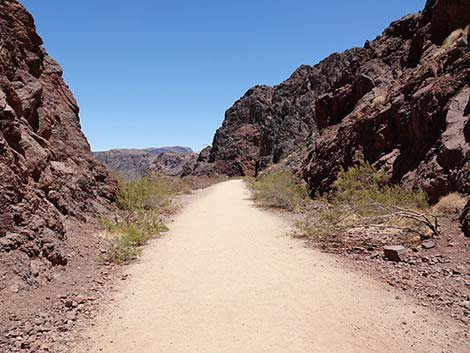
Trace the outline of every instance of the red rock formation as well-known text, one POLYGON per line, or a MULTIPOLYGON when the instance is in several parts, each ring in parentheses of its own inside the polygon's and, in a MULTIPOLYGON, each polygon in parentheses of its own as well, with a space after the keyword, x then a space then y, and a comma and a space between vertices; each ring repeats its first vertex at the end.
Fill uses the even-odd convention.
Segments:
POLYGON ((66 241, 67 234, 64 222, 66 217, 84 221, 89 217, 95 217, 97 212, 115 198, 116 185, 107 172, 91 155, 89 146, 80 128, 78 114, 79 110, 75 100, 62 78, 62 68, 41 48, 42 40, 36 33, 32 16, 15 0, 1 0, 0 5, 0 279, 0 291, 6 287, 34 283, 30 265, 33 259, 40 259, 43 266, 65 265, 68 261, 61 251, 62 244, 66 241))
MULTIPOLYGON (((273 88, 257 87, 251 90, 226 113, 225 121, 215 135, 209 161, 213 171, 230 175, 254 175, 271 164, 284 160, 304 177, 313 193, 327 191, 341 167, 347 168, 359 160, 366 160, 387 170, 394 182, 399 182, 411 187, 421 187, 429 194, 432 202, 447 193, 455 191, 470 193, 470 86, 470 55, 469 44, 470 0, 429 0, 421 14, 408 15, 393 23, 375 40, 366 42, 364 47, 333 54, 315 66, 302 66, 285 82, 273 88)), ((212 170, 207 167, 198 166, 200 170, 212 170)))
MULTIPOLYGON (((326 123, 324 130, 311 148, 303 173, 313 192, 326 190, 334 180, 340 167, 347 168, 358 159, 364 159, 386 169, 394 182, 400 182, 412 187, 422 187, 430 196, 432 201, 437 201, 438 197, 453 191, 470 192, 470 141, 469 137, 470 57, 468 31, 463 30, 470 21, 470 0, 448 1, 438 0, 428 2, 422 14, 406 17, 394 23, 376 40, 368 43, 362 52, 366 54, 359 62, 352 85, 357 84, 357 78, 364 74, 372 80, 374 88, 370 92, 354 103, 352 111, 338 120, 326 123)), ((334 111, 317 104, 323 116, 334 117, 334 111)), ((336 92, 345 90, 342 85, 336 92)))

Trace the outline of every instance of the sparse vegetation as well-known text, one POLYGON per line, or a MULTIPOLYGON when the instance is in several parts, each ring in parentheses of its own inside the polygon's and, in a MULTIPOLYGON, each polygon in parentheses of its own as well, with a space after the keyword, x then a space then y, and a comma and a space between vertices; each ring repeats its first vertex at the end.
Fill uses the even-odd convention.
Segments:
POLYGON ((166 228, 159 220, 159 212, 155 210, 153 211, 136 217, 131 221, 114 222, 102 217, 100 220, 107 232, 110 243, 109 255, 109 259, 114 262, 121 263, 126 263, 136 258, 141 253, 141 247, 147 243, 151 239, 160 235, 166 228))
POLYGON ((284 170, 278 170, 257 179, 247 179, 247 184, 252 192, 253 199, 260 204, 267 207, 283 208, 284 209, 293 210, 299 207, 308 197, 308 192, 305 184, 293 175, 290 171, 284 170))
POLYGON ((118 206, 124 210, 132 212, 142 212, 148 210, 153 210, 161 208, 167 205, 173 190, 168 180, 164 178, 148 177, 141 177, 129 181, 121 180, 120 183, 120 191, 118 195, 118 206))
POLYGON ((133 180, 120 182, 120 191, 118 195, 118 205, 122 209, 123 217, 120 219, 117 218, 113 221, 103 217, 100 218, 100 222, 106 231, 110 246, 108 254, 109 260, 119 263, 126 263, 134 259, 140 254, 142 246, 146 244, 149 240, 160 235, 167 228, 160 222, 160 212, 170 204, 170 197, 174 192, 168 180, 152 177, 147 178, 138 178, 133 180))
POLYGON ((468 25, 464 28, 460 28, 453 31, 443 42, 441 47, 434 53, 433 58, 437 58, 444 54, 448 49, 450 47, 461 37, 465 37, 469 35, 470 29, 470 25, 468 25))
POLYGON ((427 196, 423 190, 408 190, 399 185, 391 185, 385 173, 377 170, 367 162, 361 162, 361 163, 346 170, 341 170, 336 181, 333 185, 333 192, 329 194, 329 199, 331 203, 336 204, 345 203, 354 208, 360 213, 369 214, 368 206, 378 204, 385 206, 405 207, 413 209, 427 209, 429 206, 427 196))
POLYGON ((128 263, 139 255, 143 246, 151 239, 159 236, 167 229, 161 221, 161 214, 170 212, 174 209, 171 201, 172 197, 178 194, 190 194, 194 189, 206 187, 214 183, 215 179, 209 178, 202 180, 198 178, 184 178, 151 175, 128 180, 119 177, 120 190, 118 194, 118 205, 121 210, 120 215, 116 215, 114 220, 101 216, 98 220, 103 227, 110 245, 108 253, 109 260, 118 263, 128 263))
POLYGON ((355 231, 380 232, 387 232, 398 235, 403 238, 414 239, 422 239, 440 234, 436 216, 430 213, 427 196, 422 190, 409 190, 399 185, 391 185, 387 177, 383 171, 378 171, 367 162, 363 162, 358 165, 340 172, 331 192, 323 197, 316 200, 306 219, 299 224, 302 231, 308 237, 320 238, 324 236, 338 236, 355 231))
POLYGON ((438 203, 433 207, 434 212, 439 215, 460 215, 466 205, 467 201, 463 196, 458 193, 450 193, 440 199, 438 203))
POLYGON ((444 46, 446 47, 452 45, 456 40, 462 36, 464 36, 464 37, 469 35, 470 27, 470 25, 468 25, 464 28, 456 29, 444 40, 443 45, 444 46))

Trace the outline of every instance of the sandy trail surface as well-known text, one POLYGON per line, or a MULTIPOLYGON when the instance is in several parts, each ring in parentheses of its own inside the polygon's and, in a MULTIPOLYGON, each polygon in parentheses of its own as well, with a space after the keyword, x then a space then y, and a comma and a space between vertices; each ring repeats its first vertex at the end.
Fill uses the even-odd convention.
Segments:
POLYGON ((216 185, 198 193, 171 225, 167 235, 149 245, 140 261, 127 269, 129 278, 116 293, 113 303, 104 309, 75 352, 144 353, 284 353, 412 352, 470 352, 463 342, 457 340, 458 327, 452 322, 415 304, 409 299, 362 274, 346 268, 335 258, 304 247, 303 242, 287 236, 289 225, 278 217, 253 205, 243 182, 238 179, 216 185))

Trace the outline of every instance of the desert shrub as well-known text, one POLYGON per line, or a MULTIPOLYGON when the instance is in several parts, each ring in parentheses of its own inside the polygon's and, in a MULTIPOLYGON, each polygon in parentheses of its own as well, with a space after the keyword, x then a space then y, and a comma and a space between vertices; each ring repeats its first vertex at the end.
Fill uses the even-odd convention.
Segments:
POLYGON ((426 193, 420 189, 409 190, 399 185, 394 185, 390 183, 385 173, 376 169, 367 162, 363 162, 346 170, 341 170, 336 181, 333 185, 331 192, 323 197, 316 200, 316 206, 311 209, 305 220, 298 223, 304 235, 317 238, 328 235, 339 235, 353 231, 404 233, 411 234, 414 238, 418 235, 422 238, 438 234, 439 230, 436 217, 429 212, 429 206, 426 193))
POLYGON ((175 176, 176 177, 165 176, 156 177, 160 184, 160 187, 164 187, 172 195, 178 195, 183 194, 188 195, 193 192, 193 186, 191 180, 188 178, 183 178, 175 176))
POLYGON ((467 200, 463 196, 458 193, 450 193, 439 200, 437 204, 433 208, 434 212, 440 215, 453 215, 461 213, 465 207, 467 200))
POLYGON ((308 192, 305 184, 294 176, 290 171, 284 170, 279 170, 261 177, 257 180, 247 180, 247 184, 252 193, 254 200, 264 206, 280 208, 292 210, 301 205, 308 197, 308 192))
POLYGON ((170 188, 171 192, 174 194, 191 194, 193 190, 192 184, 191 184, 189 180, 185 178, 175 177, 173 178, 169 178, 168 181, 170 188))
POLYGON ((149 240, 160 235, 165 228, 160 221, 160 212, 168 208, 171 200, 171 196, 174 192, 173 188, 169 181, 165 178, 159 178, 152 176, 128 180, 120 179, 120 190, 118 194, 118 205, 121 209, 120 217, 116 217, 114 221, 104 217, 99 217, 99 222, 105 229, 109 244, 108 256, 110 261, 121 263, 127 263, 138 256, 143 245, 149 240))
POLYGON ((168 180, 164 178, 146 177, 142 177, 131 180, 120 180, 120 190, 118 196, 118 205, 125 210, 135 212, 141 212, 147 210, 157 209, 166 206, 169 202, 172 191, 171 185, 168 180))
POLYGON ((367 213, 369 205, 378 204, 385 206, 395 206, 412 208, 425 209, 429 207, 426 193, 420 189, 410 190, 406 189, 400 185, 396 185, 390 184, 386 174, 381 170, 379 171, 367 162, 362 162, 357 165, 352 167, 347 170, 341 169, 337 179, 333 185, 333 190, 328 198, 334 203, 347 203, 352 206, 357 208, 359 212, 363 209, 367 213))
POLYGON ((118 263, 127 263, 135 258, 140 254, 142 247, 151 239, 160 236, 161 233, 166 230, 166 227, 160 223, 158 210, 141 214, 130 221, 111 221, 110 219, 103 217, 100 218, 100 222, 107 232, 107 237, 109 241, 109 246, 108 257, 110 261, 118 263))
POLYGON ((181 178, 181 182, 183 185, 182 191, 180 192, 184 194, 189 193, 188 188, 190 188, 191 192, 195 190, 204 189, 213 185, 221 182, 227 180, 226 176, 215 175, 213 176, 188 176, 181 178))

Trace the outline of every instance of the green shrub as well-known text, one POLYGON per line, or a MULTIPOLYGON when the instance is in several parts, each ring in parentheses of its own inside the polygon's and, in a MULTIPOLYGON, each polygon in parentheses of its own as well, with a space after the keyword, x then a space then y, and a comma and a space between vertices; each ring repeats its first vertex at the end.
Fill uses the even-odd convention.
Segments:
POLYGON ((160 236, 161 232, 165 231, 166 227, 159 222, 157 210, 143 214, 140 214, 138 218, 133 219, 132 222, 114 222, 101 216, 100 222, 105 228, 109 236, 110 247, 108 252, 109 260, 119 263, 126 263, 136 258, 141 253, 141 247, 147 243, 151 239, 160 236))
POLYGON ((139 212, 147 210, 157 209, 165 206, 168 204, 172 191, 168 181, 163 178, 142 177, 132 180, 120 182, 120 190, 118 196, 118 205, 123 209, 129 211, 135 211, 139 212))
POLYGON ((347 203, 361 211, 369 212, 370 205, 379 204, 386 206, 396 206, 423 209, 427 209, 429 206, 426 193, 420 189, 412 190, 406 189, 400 185, 389 184, 389 180, 383 170, 377 170, 367 162, 362 162, 357 165, 352 167, 347 170, 341 170, 336 181, 333 185, 333 189, 328 198, 334 203, 347 203))
POLYGON ((152 176, 138 178, 131 180, 120 180, 120 190, 118 196, 118 205, 122 210, 121 214, 123 221, 112 221, 104 217, 100 217, 99 222, 105 229, 109 237, 110 248, 108 254, 110 260, 119 263, 126 263, 137 257, 140 254, 141 248, 149 240, 160 235, 160 233, 166 229, 159 220, 160 212, 169 206, 174 189, 168 178, 158 178, 152 176))
POLYGON ((253 199, 264 206, 271 207, 282 208, 292 210, 301 205, 308 197, 308 192, 305 184, 294 176, 290 171, 284 170, 279 170, 270 174, 263 176, 257 180, 247 180, 247 184, 250 190, 252 191, 253 199))
POLYGON ((426 193, 420 189, 414 190, 409 190, 399 185, 390 184, 385 173, 376 169, 367 162, 363 162, 346 170, 341 170, 336 181, 333 185, 331 192, 315 201, 315 206, 311 208, 305 220, 299 222, 299 227, 307 237, 320 238, 326 236, 340 236, 352 231, 367 232, 391 232, 391 234, 410 234, 414 238, 418 235, 425 237, 431 233, 435 236, 439 231, 436 217, 428 212, 429 206, 426 193))

